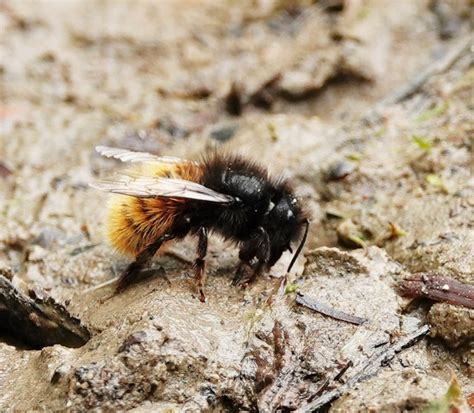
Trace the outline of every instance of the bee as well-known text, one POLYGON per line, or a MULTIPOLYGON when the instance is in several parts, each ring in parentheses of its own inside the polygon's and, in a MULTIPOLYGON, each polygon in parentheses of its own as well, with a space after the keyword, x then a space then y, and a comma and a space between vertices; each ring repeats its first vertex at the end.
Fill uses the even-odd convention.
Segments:
POLYGON ((251 276, 245 280, 249 282, 271 268, 288 249, 292 254, 291 243, 301 240, 286 271, 290 271, 306 241, 309 225, 308 215, 296 196, 290 184, 284 179, 271 177, 263 166, 237 155, 215 153, 206 155, 199 162, 110 147, 99 146, 95 149, 103 156, 138 164, 114 178, 103 180, 90 184, 94 188, 112 193, 109 204, 108 223, 108 236, 113 247, 121 253, 134 257, 134 261, 128 266, 119 279, 117 291, 121 291, 136 280, 138 274, 163 245, 173 240, 181 239, 190 234, 197 237, 197 255, 192 266, 201 301, 205 301, 204 289, 205 279, 205 262, 209 233, 216 233, 238 245, 240 261, 234 279, 234 284, 242 281, 246 271, 251 270, 251 276))

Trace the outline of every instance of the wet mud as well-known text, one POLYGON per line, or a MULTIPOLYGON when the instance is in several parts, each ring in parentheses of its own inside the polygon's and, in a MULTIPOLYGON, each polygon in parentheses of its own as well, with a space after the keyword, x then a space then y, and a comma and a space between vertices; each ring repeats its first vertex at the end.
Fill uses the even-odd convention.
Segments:
MULTIPOLYGON (((468 298, 474 284, 473 71, 470 1, 274 1, 134 2, 130 1, 36 2, 11 1, 0 3, 0 274, 21 294, 48 297, 86 328, 90 338, 82 347, 54 344, 35 350, 12 332, 2 332, 0 344, 0 410, 8 410, 255 411, 311 411, 319 403, 331 412, 383 412, 422 411, 442 400, 463 412, 469 412, 474 390, 474 311, 468 298), (114 294, 114 280, 129 263, 108 245, 104 232, 107 196, 88 187, 89 181, 117 172, 121 162, 102 158, 93 150, 99 144, 195 159, 209 149, 236 151, 263 163, 273 173, 292 179, 313 217, 305 253, 285 280, 285 271, 292 257, 286 253, 270 272, 245 288, 231 284, 238 262, 237 248, 211 236, 207 265, 206 303, 200 303, 187 262, 195 256, 196 240, 188 237, 155 258, 147 277, 121 294, 114 294), (427 293, 406 297, 399 293, 401 283, 419 273, 429 277, 435 274, 465 285, 462 304, 437 300, 427 293), (333 317, 300 304, 302 296, 329 310, 333 317), (417 330, 423 332, 407 345, 396 347, 417 330), (344 388, 326 404, 323 399, 339 388, 344 388), (456 398, 447 389, 461 389, 456 398)), ((8 310, 0 300, 0 321, 8 310)))

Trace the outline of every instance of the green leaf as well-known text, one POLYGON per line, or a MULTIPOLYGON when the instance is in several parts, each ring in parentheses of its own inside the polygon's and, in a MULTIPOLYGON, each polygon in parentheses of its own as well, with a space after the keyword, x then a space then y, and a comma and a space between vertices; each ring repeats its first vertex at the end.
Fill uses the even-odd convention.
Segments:
POLYGON ((363 157, 364 156, 360 153, 358 152, 354 152, 346 155, 346 158, 353 161, 360 161, 363 157))
POLYGON ((377 138, 383 137, 387 132, 387 128, 386 127, 382 127, 374 133, 374 136, 377 138))
POLYGON ((285 294, 289 294, 294 293, 299 289, 299 285, 298 285, 295 283, 289 283, 291 284, 287 284, 285 288, 285 294))
POLYGON ((355 244, 363 248, 366 248, 367 245, 362 236, 355 235, 351 235, 347 238, 355 244))
POLYGON ((440 176, 436 174, 428 174, 425 178, 426 182, 433 187, 440 189, 443 193, 449 194, 449 189, 446 185, 446 184, 440 176))
POLYGON ((391 238, 397 238, 406 236, 408 234, 405 230, 395 223, 391 222, 389 222, 389 226, 391 234, 391 238))
POLYGON ((444 183, 441 177, 435 174, 428 174, 425 179, 431 185, 437 187, 442 188, 444 187, 444 183))
POLYGON ((462 402, 461 396, 462 392, 457 378, 453 375, 450 385, 445 395, 440 399, 433 401, 428 407, 424 409, 422 413, 453 413, 459 411, 459 408, 462 402))
POLYGON ((278 141, 279 139, 278 134, 277 134, 275 126, 271 123, 268 123, 267 126, 268 132, 269 130, 271 140, 274 142, 278 141))
POLYGON ((412 137, 412 141, 421 149, 425 151, 429 151, 432 147, 433 145, 431 141, 424 138, 420 136, 415 135, 413 136, 412 137))

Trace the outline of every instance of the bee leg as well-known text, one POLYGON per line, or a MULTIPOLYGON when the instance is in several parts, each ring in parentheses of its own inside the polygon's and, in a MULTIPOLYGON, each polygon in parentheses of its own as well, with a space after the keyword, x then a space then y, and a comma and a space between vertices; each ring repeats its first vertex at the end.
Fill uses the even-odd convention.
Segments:
POLYGON ((253 269, 251 276, 245 280, 244 285, 246 286, 257 279, 262 273, 269 261, 270 257, 270 240, 268 234, 264 229, 260 227, 261 237, 260 241, 258 244, 255 255, 258 260, 256 264, 253 269))
POLYGON ((240 262, 237 268, 234 276, 232 281, 232 285, 239 285, 244 278, 246 274, 246 267, 252 268, 252 262, 255 257, 257 249, 257 245, 254 239, 251 240, 243 244, 239 252, 239 256, 240 262))
POLYGON ((260 275, 265 265, 268 261, 270 256, 270 241, 267 232, 261 227, 259 227, 255 236, 249 241, 243 245, 239 253, 239 257, 241 260, 233 280, 233 284, 237 284, 241 283, 246 286, 260 275), (243 280, 244 274, 244 269, 246 265, 254 269, 251 276, 243 280), (255 256, 258 260, 254 267, 251 263, 255 256))
POLYGON ((205 257, 207 253, 208 237, 208 232, 206 227, 200 227, 198 231, 198 238, 199 236, 197 251, 198 255, 193 264, 193 268, 195 275, 195 280, 200 296, 200 301, 205 302, 204 288, 205 280, 205 257))
POLYGON ((232 280, 232 285, 238 285, 241 281, 243 278, 245 274, 245 270, 246 266, 251 267, 251 263, 244 260, 240 257, 241 260, 237 268, 234 276, 232 280))
POLYGON ((147 263, 147 262, 151 260, 157 251, 165 241, 168 241, 176 237, 173 235, 168 233, 161 236, 157 239, 145 247, 137 256, 134 262, 131 263, 120 277, 116 290, 117 293, 122 291, 126 289, 129 285, 136 281, 140 272, 147 263))
POLYGON ((250 277, 245 280, 243 284, 243 286, 247 286, 248 285, 252 282, 256 280, 262 273, 265 266, 265 262, 262 260, 258 260, 257 264, 256 264, 250 277))

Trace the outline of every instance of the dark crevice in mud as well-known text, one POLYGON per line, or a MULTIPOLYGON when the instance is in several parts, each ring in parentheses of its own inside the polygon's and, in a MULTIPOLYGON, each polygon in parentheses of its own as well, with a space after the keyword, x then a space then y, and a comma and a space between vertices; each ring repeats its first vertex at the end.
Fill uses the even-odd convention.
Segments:
POLYGON ((284 90, 280 91, 280 96, 288 102, 297 103, 308 100, 309 101, 317 99, 335 87, 347 86, 352 85, 361 86, 371 82, 358 73, 345 72, 341 71, 336 73, 332 77, 328 78, 324 85, 320 87, 308 88, 299 93, 290 93, 284 90))
POLYGON ((30 298, 17 289, 7 277, 0 275, 0 340, 14 344, 18 343, 20 347, 39 349, 56 344, 61 344, 68 347, 77 348, 87 343, 91 336, 89 330, 81 324, 80 320, 72 316, 63 305, 56 302, 50 297, 39 297, 34 291, 30 290, 30 298))
POLYGON ((0 309, 0 342, 14 347, 19 350, 34 350, 34 348, 27 344, 22 339, 18 337, 14 329, 11 328, 9 324, 9 316, 8 312, 3 309, 0 309))
POLYGON ((250 94, 246 93, 240 86, 234 83, 224 101, 225 110, 231 115, 236 116, 241 116, 245 109, 252 107, 265 111, 271 111, 275 103, 279 100, 284 102, 297 104, 303 102, 311 103, 335 87, 348 86, 362 86, 372 81, 360 73, 347 69, 341 68, 332 75, 327 78, 323 85, 317 84, 309 84, 302 88, 290 89, 281 86, 280 82, 283 76, 279 73, 268 80, 256 90, 250 94))

